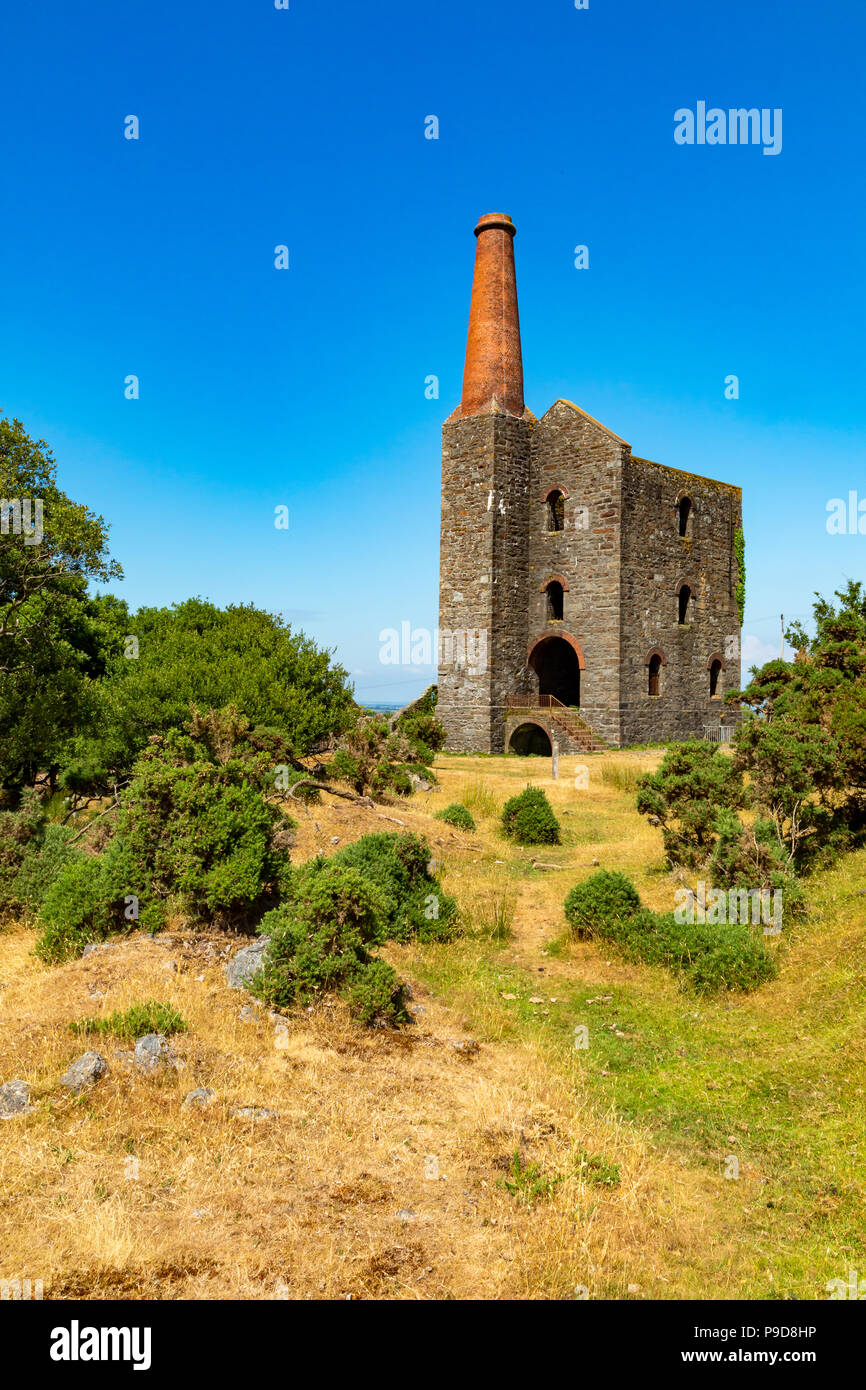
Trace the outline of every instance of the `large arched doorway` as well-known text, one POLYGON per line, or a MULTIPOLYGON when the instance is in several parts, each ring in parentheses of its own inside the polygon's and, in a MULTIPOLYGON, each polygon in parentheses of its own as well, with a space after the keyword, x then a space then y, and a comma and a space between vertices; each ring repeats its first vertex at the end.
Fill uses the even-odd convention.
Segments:
POLYGON ((533 647, 529 657, 529 666, 538 674, 540 696, 552 696, 563 705, 580 706, 582 655, 576 643, 566 637, 552 636, 540 639, 533 647))
POLYGON ((550 757, 552 753, 551 739, 545 729, 534 723, 523 723, 512 732, 509 742, 509 751, 522 756, 533 755, 538 755, 550 757))

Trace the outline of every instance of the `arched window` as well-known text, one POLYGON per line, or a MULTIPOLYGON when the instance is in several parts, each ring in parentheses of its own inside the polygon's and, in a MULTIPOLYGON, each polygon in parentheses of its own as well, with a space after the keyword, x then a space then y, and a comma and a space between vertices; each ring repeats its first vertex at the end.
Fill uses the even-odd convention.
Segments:
POLYGON ((660 675, 662 660, 658 654, 654 654, 650 658, 647 668, 648 674, 648 695, 657 697, 660 693, 660 675))
POLYGON ((684 583, 680 587, 678 593, 678 621, 681 626, 688 622, 689 614, 689 607, 692 595, 692 591, 688 585, 684 583))
POLYGON ((688 496, 684 496, 677 502, 678 523, 679 537, 687 537, 690 533, 690 529, 689 525, 692 511, 692 501, 688 496))
POLYGON ((564 593, 563 584, 556 580, 550 580, 545 587, 544 591, 547 599, 547 620, 563 620, 564 612, 564 593))
POLYGON ((719 695, 718 687, 721 670, 721 663, 718 659, 713 661, 710 667, 709 692, 711 699, 719 695))
POLYGON ((547 529, 549 533, 564 531, 564 507, 565 495, 560 489, 553 489, 548 493, 546 501, 547 505, 547 529))

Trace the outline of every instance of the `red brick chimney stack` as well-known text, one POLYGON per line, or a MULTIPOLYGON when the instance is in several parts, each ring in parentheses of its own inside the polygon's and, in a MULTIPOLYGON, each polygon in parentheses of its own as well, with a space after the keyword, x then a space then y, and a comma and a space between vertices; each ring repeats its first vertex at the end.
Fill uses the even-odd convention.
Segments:
POLYGON ((453 413, 457 418, 496 411, 519 417, 524 417, 523 376, 513 243, 516 228, 508 215, 493 213, 481 217, 475 229, 477 244, 461 406, 453 413))

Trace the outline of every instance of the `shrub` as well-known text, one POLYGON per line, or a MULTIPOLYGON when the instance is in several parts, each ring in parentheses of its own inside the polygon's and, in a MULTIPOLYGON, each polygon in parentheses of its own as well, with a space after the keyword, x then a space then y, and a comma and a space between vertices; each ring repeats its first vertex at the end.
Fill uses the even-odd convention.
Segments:
POLYGON ((124 894, 117 853, 107 852, 103 856, 77 854, 67 862, 56 879, 47 890, 39 914, 40 933, 35 944, 35 953, 46 963, 54 964, 79 956, 88 944, 102 940, 113 931, 134 924, 124 920, 124 894))
POLYGON ((705 865, 716 846, 719 811, 732 811, 744 804, 743 776, 730 757, 720 751, 719 746, 702 740, 693 740, 675 745, 669 749, 656 773, 643 775, 638 780, 637 808, 640 813, 656 818, 661 826, 665 850, 670 864, 697 868, 705 865))
POLYGON ((407 832, 395 833, 382 832, 368 835, 339 851, 329 862, 357 869, 369 883, 379 889, 384 901, 387 937, 403 943, 414 937, 426 941, 451 939, 458 931, 457 906, 453 898, 444 893, 430 869, 431 851, 423 838, 407 832))
POLYGON ((560 842, 559 825, 545 793, 539 788, 528 786, 523 792, 506 802, 502 815, 502 826, 506 835, 521 845, 555 844, 560 842))
POLYGON ((406 994, 405 987, 398 979, 392 967, 382 960, 375 959, 350 975, 343 993, 348 1003, 351 1014, 367 1025, 383 1022, 395 1024, 408 1022, 409 1017, 405 1006, 406 994))
POLYGON ((404 991, 389 965, 372 957, 369 948, 383 941, 387 926, 383 896, 358 870, 319 859, 304 866, 295 876, 291 901, 265 915, 261 928, 270 938, 260 973, 251 983, 251 990, 273 1007, 283 1008, 317 999, 329 991, 336 991, 346 998, 353 1013, 367 1023, 380 1019, 396 1023, 405 1020, 404 991))
POLYGON ((261 788, 271 770, 267 754, 254 755, 246 744, 246 725, 229 709, 192 722, 193 737, 174 733, 154 741, 136 765, 135 775, 122 800, 118 834, 130 862, 136 866, 136 885, 130 890, 149 903, 164 904, 170 899, 194 919, 214 920, 225 926, 247 925, 258 920, 289 882, 288 856, 277 847, 278 825, 285 825, 277 809, 266 801, 261 788))
POLYGON ((703 995, 727 990, 751 991, 777 975, 776 960, 766 951, 762 937, 743 924, 679 923, 673 913, 656 913, 642 906, 638 893, 625 875, 602 871, 572 888, 565 901, 565 916, 578 936, 596 936, 614 943, 629 960, 666 967, 679 976, 683 986, 703 995))
POLYGON ((628 919, 640 906, 640 898, 637 891, 626 876, 617 872, 600 871, 582 883, 576 884, 570 891, 565 901, 565 914, 577 937, 591 937, 595 935, 608 935, 617 922, 628 919))
POLYGON ((150 1000, 142 1004, 134 1005, 123 1011, 117 1011, 105 1017, 90 1017, 72 1023, 68 1026, 74 1034, 96 1033, 116 1036, 120 1038, 138 1038, 149 1033, 169 1034, 187 1031, 187 1023, 172 1005, 150 1000))
POLYGON ((475 831, 476 824, 469 810, 464 806, 458 803, 453 803, 437 813, 435 817, 455 827, 469 831, 475 831))
POLYGON ((19 807, 14 811, 0 812, 0 917, 16 915, 31 916, 37 911, 49 888, 69 859, 78 853, 70 845, 74 832, 67 827, 47 822, 45 806, 36 792, 31 790, 24 793, 19 807))

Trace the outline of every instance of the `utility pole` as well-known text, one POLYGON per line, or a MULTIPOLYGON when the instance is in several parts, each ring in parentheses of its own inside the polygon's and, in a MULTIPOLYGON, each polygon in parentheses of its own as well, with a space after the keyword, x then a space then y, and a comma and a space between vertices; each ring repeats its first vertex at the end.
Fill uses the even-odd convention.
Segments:
POLYGON ((784 615, 781 615, 780 621, 781 623, 781 637, 780 656, 780 660, 784 661, 784 646, 785 642, 784 625, 784 615))

